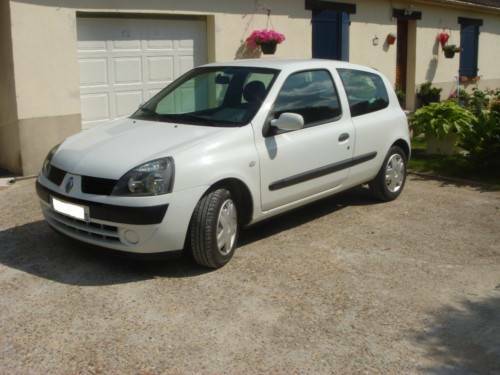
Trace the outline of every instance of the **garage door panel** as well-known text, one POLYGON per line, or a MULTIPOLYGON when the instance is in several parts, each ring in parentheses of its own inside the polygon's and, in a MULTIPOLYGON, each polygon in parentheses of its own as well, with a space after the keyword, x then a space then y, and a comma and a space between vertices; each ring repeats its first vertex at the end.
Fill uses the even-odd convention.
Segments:
POLYGON ((111 50, 114 51, 124 51, 122 50, 131 51, 140 51, 141 49, 141 41, 139 40, 115 40, 117 41, 112 41, 111 46, 111 50))
POLYGON ((174 74, 174 61, 173 57, 169 56, 159 56, 157 57, 146 57, 148 70, 147 71, 147 81, 150 83, 165 82, 169 82, 173 80, 174 74))
POLYGON ((179 49, 192 50, 194 47, 194 41, 192 40, 179 40, 178 45, 179 43, 179 49))
POLYGON ((106 93, 102 93, 100 94, 86 94, 81 96, 82 110, 82 117, 83 121, 88 121, 88 122, 101 120, 108 120, 111 118, 110 114, 110 110, 109 95, 106 93))
POLYGON ((150 99, 159 92, 162 88, 157 88, 155 89, 151 89, 146 92, 145 101, 150 99))
POLYGON ((77 28, 78 36, 78 56, 80 65, 81 79, 80 87, 82 108, 82 124, 84 129, 106 120, 129 115, 136 110, 139 105, 150 98, 180 75, 197 65, 205 63, 207 58, 206 45, 206 21, 197 20, 99 18, 78 18, 77 28))
POLYGON ((143 94, 141 89, 137 91, 130 91, 118 92, 115 94, 116 116, 120 117, 129 115, 137 109, 143 101, 143 94))
POLYGON ((113 58, 114 76, 114 83, 119 84, 142 83, 142 61, 141 57, 125 57, 123 58, 113 58))
POLYGON ((185 73, 194 67, 194 62, 192 56, 187 55, 185 56, 179 56, 179 70, 178 75, 181 75, 185 73))
POLYGON ((104 41, 88 40, 83 40, 78 42, 78 51, 87 52, 105 52, 107 48, 106 46, 106 42, 104 41))
POLYGON ((92 58, 90 59, 80 59, 79 61, 81 74, 80 79, 80 83, 82 87, 93 86, 100 86, 108 84, 107 63, 107 59, 103 58, 92 58))
POLYGON ((155 50, 172 51, 174 48, 174 44, 172 40, 165 40, 160 39, 156 40, 150 40, 146 41, 145 45, 145 49, 150 50, 155 50))

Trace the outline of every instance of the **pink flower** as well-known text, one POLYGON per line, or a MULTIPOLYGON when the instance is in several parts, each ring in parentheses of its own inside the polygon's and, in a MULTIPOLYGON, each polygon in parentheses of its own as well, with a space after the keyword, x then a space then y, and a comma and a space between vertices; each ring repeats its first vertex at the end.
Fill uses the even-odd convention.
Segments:
POLYGON ((284 34, 278 32, 270 29, 264 29, 260 30, 256 30, 252 32, 250 36, 246 39, 246 43, 251 47, 254 48, 260 44, 274 42, 278 44, 282 43, 285 39, 284 34))

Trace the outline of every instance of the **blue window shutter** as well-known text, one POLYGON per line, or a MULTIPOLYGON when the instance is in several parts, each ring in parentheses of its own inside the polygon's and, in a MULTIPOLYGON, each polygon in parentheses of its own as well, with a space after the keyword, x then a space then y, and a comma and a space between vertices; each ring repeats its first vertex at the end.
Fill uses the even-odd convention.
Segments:
POLYGON ((346 12, 342 12, 341 14, 340 12, 340 17, 341 33, 340 31, 341 38, 340 42, 341 50, 341 60, 345 61, 349 61, 349 34, 350 18, 348 13, 346 12))
POLYGON ((337 32, 339 28, 338 19, 338 12, 327 10, 315 10, 313 13, 312 23, 313 31, 313 57, 316 58, 335 59, 339 59, 338 53, 339 43, 337 32))
POLYGON ((478 72, 478 55, 479 33, 479 25, 475 24, 469 24, 464 22, 461 26, 461 41, 460 45, 461 49, 460 56, 460 67, 459 72, 461 76, 472 77, 476 77, 478 72))
POLYGON ((348 61, 349 57, 349 14, 346 12, 339 12, 331 10, 313 10, 312 19, 312 50, 314 58, 322 58, 348 61))

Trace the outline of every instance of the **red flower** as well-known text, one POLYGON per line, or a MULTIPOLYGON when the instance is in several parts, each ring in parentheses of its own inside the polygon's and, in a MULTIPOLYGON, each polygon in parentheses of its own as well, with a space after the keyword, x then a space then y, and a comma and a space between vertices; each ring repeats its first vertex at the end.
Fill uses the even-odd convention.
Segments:
POLYGON ((450 37, 451 36, 447 33, 443 31, 444 32, 439 33, 437 38, 440 43, 442 48, 446 45, 450 37))
POLYGON ((279 44, 285 40, 285 36, 281 33, 268 29, 261 30, 257 30, 253 31, 251 35, 246 39, 246 43, 251 47, 254 48, 258 45, 265 43, 273 42, 279 44))

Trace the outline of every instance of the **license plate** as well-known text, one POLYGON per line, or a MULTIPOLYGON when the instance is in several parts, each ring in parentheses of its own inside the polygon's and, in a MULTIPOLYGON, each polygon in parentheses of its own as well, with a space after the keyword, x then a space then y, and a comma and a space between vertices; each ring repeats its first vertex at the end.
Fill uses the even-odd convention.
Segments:
POLYGON ((52 206, 55 211, 64 215, 78 219, 84 221, 88 221, 88 207, 66 202, 56 198, 52 197, 52 206))

